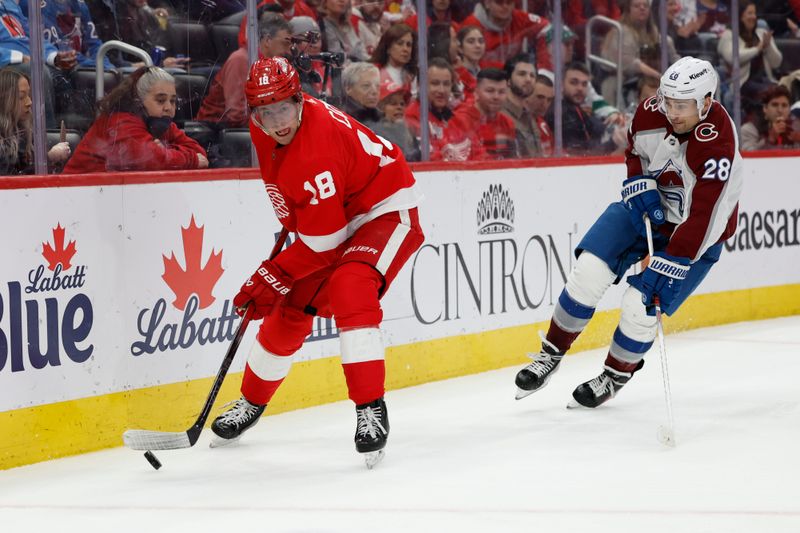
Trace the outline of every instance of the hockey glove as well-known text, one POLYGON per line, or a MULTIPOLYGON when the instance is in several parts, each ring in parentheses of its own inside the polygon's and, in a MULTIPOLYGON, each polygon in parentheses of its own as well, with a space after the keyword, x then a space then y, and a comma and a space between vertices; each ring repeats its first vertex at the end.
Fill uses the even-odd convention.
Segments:
POLYGON ((244 283, 239 292, 234 298, 233 302, 237 313, 242 317, 246 303, 251 302, 255 307, 252 318, 254 320, 258 320, 269 314, 274 305, 275 305, 290 292, 294 281, 270 261, 264 260, 254 274, 244 283))
POLYGON ((652 256, 646 269, 641 273, 627 278, 628 283, 642 293, 642 300, 646 307, 648 315, 655 315, 655 298, 657 295, 662 310, 671 310, 671 305, 680 291, 682 282, 687 276, 690 269, 690 262, 688 258, 672 256, 663 252, 656 252, 652 256))
POLYGON ((633 224, 639 234, 644 235, 643 215, 647 214, 652 224, 659 225, 665 223, 665 216, 662 207, 655 177, 647 175, 641 175, 626 179, 623 183, 621 192, 622 200, 627 208, 633 224))

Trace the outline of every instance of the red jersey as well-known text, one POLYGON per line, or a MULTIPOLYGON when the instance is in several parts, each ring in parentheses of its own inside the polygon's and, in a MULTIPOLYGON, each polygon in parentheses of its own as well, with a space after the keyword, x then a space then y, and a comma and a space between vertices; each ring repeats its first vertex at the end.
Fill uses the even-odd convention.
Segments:
POLYGON ((454 118, 465 131, 475 131, 488 154, 488 158, 498 160, 518 157, 518 152, 516 144, 516 130, 513 120, 501 111, 491 118, 481 114, 480 110, 474 105, 462 105, 455 111, 454 118))
POLYGON ((629 140, 626 158, 629 177, 645 174, 656 176, 662 205, 668 222, 659 227, 660 232, 671 238, 665 252, 695 261, 711 246, 727 239, 735 233, 739 198, 742 188, 742 161, 739 151, 738 137, 732 120, 720 103, 714 101, 707 116, 689 133, 676 135, 665 115, 659 111, 655 96, 640 104, 633 118, 628 135, 629 140))
MULTIPOLYGON (((430 161, 464 161, 483 160, 487 159, 486 152, 474 130, 465 130, 454 118, 452 111, 448 110, 438 116, 431 111, 428 115, 430 150, 430 161)), ((406 122, 412 134, 418 139, 420 138, 420 111, 419 100, 414 100, 406 109, 405 114, 406 122)))
POLYGON ((156 140, 148 130, 143 118, 137 114, 119 112, 98 117, 79 144, 63 170, 65 174, 87 173, 113 171, 145 171, 194 169, 198 168, 197 154, 207 155, 205 151, 194 139, 189 137, 173 122, 161 139, 156 140))
POLYGON ((301 124, 293 140, 287 145, 279 145, 251 120, 250 125, 251 138, 255 146, 263 181, 277 217, 283 226, 297 234, 298 239, 276 257, 275 263, 292 278, 299 279, 336 261, 344 251, 342 245, 364 224, 384 214, 416 207, 421 198, 413 176, 399 148, 336 108, 305 94, 301 124))
POLYGON ((486 63, 502 67, 506 60, 521 52, 523 40, 527 37, 530 47, 535 49, 537 65, 537 69, 553 70, 552 63, 546 40, 546 34, 550 26, 548 20, 538 15, 514 9, 510 23, 505 28, 499 28, 489 20, 482 5, 478 4, 473 14, 468 17, 462 22, 462 26, 474 25, 482 28, 486 45, 486 53, 482 61, 482 65, 486 63))

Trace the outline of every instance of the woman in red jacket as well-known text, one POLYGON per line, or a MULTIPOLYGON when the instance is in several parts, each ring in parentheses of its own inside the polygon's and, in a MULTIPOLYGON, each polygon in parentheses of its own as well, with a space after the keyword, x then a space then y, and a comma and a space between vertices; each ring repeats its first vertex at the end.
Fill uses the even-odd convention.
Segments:
POLYGON ((181 131, 173 121, 176 109, 176 93, 174 77, 159 67, 144 67, 136 71, 100 102, 97 119, 81 141, 63 172, 70 174, 112 171, 135 171, 195 169, 208 167, 206 153, 200 145, 181 131))

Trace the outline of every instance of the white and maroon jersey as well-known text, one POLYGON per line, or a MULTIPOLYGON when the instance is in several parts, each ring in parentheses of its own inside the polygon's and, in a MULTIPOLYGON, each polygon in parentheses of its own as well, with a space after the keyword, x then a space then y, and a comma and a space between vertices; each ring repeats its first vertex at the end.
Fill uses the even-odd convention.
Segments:
POLYGON ((286 146, 279 145, 251 120, 250 125, 251 138, 255 146, 263 181, 277 217, 284 227, 297 234, 298 239, 274 260, 289 276, 298 279, 335 261, 341 254, 340 246, 364 224, 384 214, 416 207, 421 198, 413 176, 399 148, 336 108, 311 96, 304 96, 301 125, 292 141, 286 146))
POLYGON ((656 176, 667 223, 658 229, 671 238, 665 252, 675 256, 686 257, 695 262, 711 246, 732 236, 736 228, 739 197, 742 189, 742 160, 739 150, 739 142, 733 121, 723 107, 714 101, 708 114, 689 134, 675 134, 665 115, 658 108, 655 96, 640 104, 630 125, 626 155, 628 177, 645 174, 656 176))

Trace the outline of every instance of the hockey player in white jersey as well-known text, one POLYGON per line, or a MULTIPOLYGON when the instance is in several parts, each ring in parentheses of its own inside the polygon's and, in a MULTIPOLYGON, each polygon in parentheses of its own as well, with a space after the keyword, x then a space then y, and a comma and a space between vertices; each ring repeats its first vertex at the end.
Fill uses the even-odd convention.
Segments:
POLYGON ((654 252, 644 272, 627 278, 628 287, 621 301, 621 317, 600 375, 578 386, 572 394, 576 402, 585 407, 597 407, 615 395, 643 365, 643 359, 656 337, 655 296, 666 314, 674 313, 699 284, 719 258, 724 241, 735 233, 738 203, 742 187, 742 165, 737 134, 732 120, 720 103, 714 100, 718 82, 717 73, 709 62, 686 56, 669 67, 662 77, 657 95, 640 104, 630 126, 626 155, 627 177, 622 184, 621 201, 611 204, 588 231, 576 248, 577 260, 558 301, 540 351, 516 376, 518 400, 544 387, 558 368, 564 355, 590 320, 602 296, 611 285, 620 282, 628 269, 647 255, 647 243, 643 218, 647 215, 654 226, 654 252))

